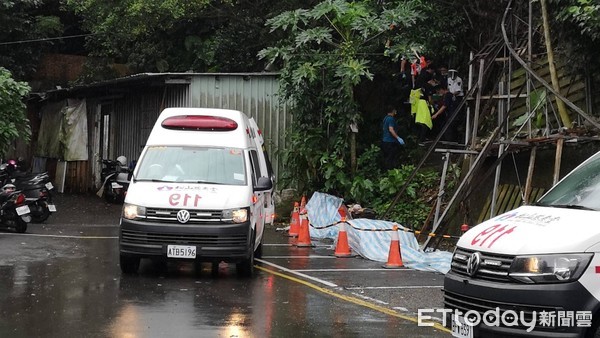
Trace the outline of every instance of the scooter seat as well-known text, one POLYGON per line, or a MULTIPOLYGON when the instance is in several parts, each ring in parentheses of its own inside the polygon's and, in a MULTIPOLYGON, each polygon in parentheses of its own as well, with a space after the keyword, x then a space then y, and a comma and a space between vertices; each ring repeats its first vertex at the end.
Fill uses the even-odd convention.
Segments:
POLYGON ((45 184, 50 181, 38 182, 32 182, 28 181, 22 182, 17 181, 14 183, 17 188, 17 189, 26 191, 27 190, 39 190, 45 188, 45 184))

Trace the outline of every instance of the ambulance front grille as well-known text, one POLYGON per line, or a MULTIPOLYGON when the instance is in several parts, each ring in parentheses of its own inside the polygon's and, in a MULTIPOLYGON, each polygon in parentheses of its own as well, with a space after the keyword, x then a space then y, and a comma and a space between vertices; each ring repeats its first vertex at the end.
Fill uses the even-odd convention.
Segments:
POLYGON ((451 269, 455 273, 469 277, 473 279, 479 279, 497 282, 514 283, 518 283, 509 277, 508 276, 508 271, 515 256, 503 255, 480 252, 481 258, 479 267, 474 275, 470 276, 467 272, 467 264, 469 257, 476 251, 457 248, 452 258, 451 269))
POLYGON ((202 234, 168 233, 155 233, 144 231, 121 229, 121 242, 125 245, 166 245, 170 244, 191 245, 196 245, 206 247, 242 248, 243 253, 248 244, 248 237, 245 233, 233 234, 224 234, 220 235, 202 234))
MULTIPOLYGON (((565 310, 560 307, 550 307, 536 306, 525 304, 520 304, 481 299, 447 291, 446 289, 444 292, 444 305, 446 309, 459 310, 464 314, 470 311, 475 311, 482 315, 489 312, 503 316, 508 311, 512 313, 517 313, 519 317, 518 323, 522 324, 524 322, 530 323, 534 320, 537 320, 536 330, 556 330, 554 319, 550 325, 542 326, 539 325, 541 313, 551 313, 555 314, 565 310)), ((506 320, 512 321, 512 317, 506 320)))
MULTIPOLYGON (((190 219, 186 224, 200 224, 221 223, 224 221, 230 221, 222 218, 223 214, 222 210, 188 210, 190 214, 190 219)), ((152 208, 151 208, 146 208, 146 221, 150 222, 171 223, 179 223, 177 219, 177 214, 181 209, 152 208)))

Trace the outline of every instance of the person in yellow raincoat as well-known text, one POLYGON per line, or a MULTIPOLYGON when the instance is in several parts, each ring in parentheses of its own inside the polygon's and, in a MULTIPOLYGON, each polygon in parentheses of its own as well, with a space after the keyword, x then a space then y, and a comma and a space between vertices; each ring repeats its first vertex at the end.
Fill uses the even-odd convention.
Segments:
POLYGON ((429 104, 422 94, 422 89, 418 88, 410 91, 411 115, 414 116, 417 129, 417 138, 420 146, 424 142, 426 137, 428 133, 432 128, 431 109, 429 104))

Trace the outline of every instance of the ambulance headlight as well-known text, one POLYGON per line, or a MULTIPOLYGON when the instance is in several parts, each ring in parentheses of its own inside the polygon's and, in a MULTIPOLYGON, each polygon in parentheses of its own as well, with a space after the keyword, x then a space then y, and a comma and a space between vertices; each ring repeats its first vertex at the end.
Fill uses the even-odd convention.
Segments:
POLYGON ((122 211, 122 217, 126 219, 130 219, 131 220, 139 218, 145 218, 146 216, 146 208, 144 207, 131 204, 127 203, 124 203, 122 211))
POLYGON ((248 219, 248 210, 246 209, 230 209, 228 210, 224 210, 223 213, 222 220, 227 222, 239 223, 243 223, 247 221, 248 219))
POLYGON ((513 261, 509 270, 509 277, 524 283, 553 283, 570 282, 579 279, 587 267, 593 256, 590 252, 582 254, 561 254, 545 255, 517 256, 513 261))

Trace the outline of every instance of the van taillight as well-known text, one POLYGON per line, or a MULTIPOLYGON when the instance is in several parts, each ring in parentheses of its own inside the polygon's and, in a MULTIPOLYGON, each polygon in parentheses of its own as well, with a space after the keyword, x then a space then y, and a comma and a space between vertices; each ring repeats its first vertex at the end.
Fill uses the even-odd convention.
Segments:
POLYGON ((181 116, 175 116, 165 119, 161 124, 162 127, 167 129, 184 130, 211 131, 231 131, 237 129, 238 125, 234 120, 227 118, 215 116, 195 115, 183 115, 181 116))

